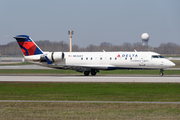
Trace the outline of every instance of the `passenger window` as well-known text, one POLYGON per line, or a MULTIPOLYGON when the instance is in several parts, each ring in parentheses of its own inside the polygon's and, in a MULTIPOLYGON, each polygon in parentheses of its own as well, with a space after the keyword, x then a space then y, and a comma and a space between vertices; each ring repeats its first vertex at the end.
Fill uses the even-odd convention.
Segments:
POLYGON ((88 60, 88 57, 86 57, 86 60, 88 60))
POLYGON ((100 60, 102 60, 102 57, 100 57, 100 60))
POLYGON ((92 56, 91 59, 92 61, 92 56))
POLYGON ((83 58, 80 59, 83 60, 83 58))
POLYGON ((127 58, 124 59, 127 60, 127 58))
POLYGON ((115 59, 116 60, 117 60, 116 56, 115 59))
POLYGON ((129 59, 132 60, 132 58, 129 59))
POLYGON ((112 59, 110 56, 110 61, 112 59))

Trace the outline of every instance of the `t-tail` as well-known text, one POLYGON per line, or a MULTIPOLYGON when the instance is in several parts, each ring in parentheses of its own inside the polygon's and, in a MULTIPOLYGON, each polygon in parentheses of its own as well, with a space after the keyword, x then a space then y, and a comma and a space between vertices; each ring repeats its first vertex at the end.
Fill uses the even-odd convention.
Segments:
POLYGON ((25 56, 38 55, 43 54, 43 52, 36 44, 28 35, 18 35, 14 37, 17 41, 24 55, 25 56))

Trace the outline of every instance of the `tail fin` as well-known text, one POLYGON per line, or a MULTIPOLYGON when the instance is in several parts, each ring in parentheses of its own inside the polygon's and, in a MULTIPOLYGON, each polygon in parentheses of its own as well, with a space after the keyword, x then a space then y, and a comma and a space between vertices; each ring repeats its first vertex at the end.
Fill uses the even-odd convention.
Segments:
POLYGON ((43 54, 43 52, 36 44, 29 36, 25 35, 18 35, 14 37, 17 41, 21 49, 25 56, 27 56, 34 55, 43 54))

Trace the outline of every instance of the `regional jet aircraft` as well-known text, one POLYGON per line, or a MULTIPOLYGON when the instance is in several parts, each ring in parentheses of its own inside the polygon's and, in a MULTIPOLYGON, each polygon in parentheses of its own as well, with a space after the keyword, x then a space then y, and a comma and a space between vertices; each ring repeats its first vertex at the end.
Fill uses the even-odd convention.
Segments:
POLYGON ((18 36, 14 37, 17 41, 22 51, 27 62, 33 63, 36 64, 43 66, 59 69, 68 69, 75 70, 78 72, 83 72, 85 76, 87 76, 91 73, 92 76, 95 76, 98 71, 99 73, 99 70, 107 70, 126 69, 159 69, 160 71, 160 75, 163 76, 163 72, 165 68, 167 68, 175 66, 175 64, 162 56, 160 54, 153 52, 136 52, 138 51, 130 52, 104 52, 106 51, 100 52, 43 52, 29 36, 25 35, 16 35, 18 36))

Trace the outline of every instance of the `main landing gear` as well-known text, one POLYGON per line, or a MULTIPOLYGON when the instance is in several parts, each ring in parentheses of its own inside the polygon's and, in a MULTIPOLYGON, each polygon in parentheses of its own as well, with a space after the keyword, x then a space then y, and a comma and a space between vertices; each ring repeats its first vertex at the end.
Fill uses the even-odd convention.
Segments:
POLYGON ((91 72, 91 75, 94 76, 95 76, 98 71, 99 73, 99 70, 91 69, 91 71, 86 71, 84 71, 84 75, 87 76, 89 76, 89 73, 91 72))
POLYGON ((93 69, 91 71, 91 75, 94 76, 96 75, 97 71, 93 69))
POLYGON ((163 76, 164 75, 163 71, 165 70, 161 69, 160 70, 160 76, 163 76))
POLYGON ((90 71, 84 71, 84 75, 87 76, 89 76, 90 71))

